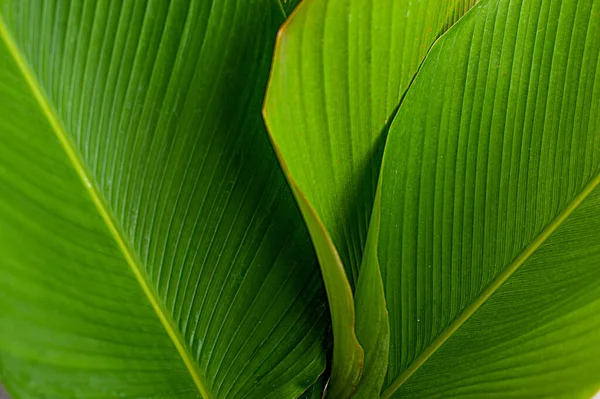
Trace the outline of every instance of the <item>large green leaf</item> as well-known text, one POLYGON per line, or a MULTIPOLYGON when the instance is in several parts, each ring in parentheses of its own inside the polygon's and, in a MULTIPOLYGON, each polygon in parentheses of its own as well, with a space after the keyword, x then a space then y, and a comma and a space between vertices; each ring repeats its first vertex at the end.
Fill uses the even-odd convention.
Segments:
POLYGON ((197 398, 295 398, 312 385, 325 368, 323 341, 327 320, 326 303, 315 256, 306 230, 264 130, 260 112, 276 31, 283 20, 280 5, 273 1, 21 1, 0 0, 0 375, 14 398, 197 398))
POLYGON ((390 318, 391 336, 387 385, 383 397, 589 397, 600 388, 600 187, 600 0, 483 0, 434 45, 392 124, 384 157, 381 179, 381 226, 374 230, 379 236, 378 252, 390 318))
POLYGON ((360 297, 356 320, 364 325, 357 328, 360 342, 369 351, 379 351, 387 345, 387 318, 375 250, 371 251, 367 264, 371 269, 365 275, 374 280, 360 283, 358 271, 361 264, 380 166, 381 153, 388 121, 434 40, 474 4, 474 0, 383 1, 361 0, 306 0, 299 6, 280 32, 265 107, 265 119, 281 163, 293 188, 312 236, 323 272, 333 321, 334 343, 330 392, 333 397, 348 397, 357 383, 365 356, 365 369, 370 370, 367 382, 370 392, 359 395, 373 395, 378 389, 370 379, 379 381, 386 364, 386 358, 363 352, 355 336, 355 314, 351 289, 357 286, 368 291, 356 294, 360 297))

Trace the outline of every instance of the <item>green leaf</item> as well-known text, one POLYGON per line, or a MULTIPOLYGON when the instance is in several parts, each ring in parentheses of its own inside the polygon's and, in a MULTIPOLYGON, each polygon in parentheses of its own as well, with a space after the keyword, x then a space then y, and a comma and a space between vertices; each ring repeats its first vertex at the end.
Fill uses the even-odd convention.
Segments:
POLYGON ((474 0, 409 2, 386 0, 375 3, 369 0, 308 0, 303 2, 281 30, 265 105, 265 115, 271 136, 294 180, 323 223, 336 246, 353 287, 357 281, 379 170, 379 164, 387 119, 393 113, 432 43, 453 21, 473 4, 474 0))
POLYGON ((300 0, 274 0, 280 2, 283 12, 286 17, 290 15, 298 4, 299 4, 300 0))
MULTIPOLYGON (((299 6, 280 32, 265 104, 265 119, 280 160, 305 217, 319 257, 329 301, 333 324, 334 342, 330 391, 332 397, 348 397, 361 374, 363 351, 356 340, 354 328, 355 320, 370 323, 377 320, 381 324, 358 327, 362 332, 361 344, 378 351, 387 345, 384 294, 378 281, 359 282, 359 274, 376 187, 388 118, 392 117, 405 91, 434 40, 474 4, 474 0, 446 1, 431 1, 305 0, 299 6), (355 316, 351 290, 358 285, 369 290, 361 295, 365 308, 355 310, 367 314, 355 316), (377 316, 371 314, 373 307, 377 316)), ((384 360, 369 375, 379 381, 385 358, 367 354, 365 362, 384 360)), ((380 278, 374 249, 368 263, 374 268, 366 275, 376 280, 380 278)))
POLYGON ((328 391, 333 398, 343 398, 350 397, 359 381, 364 360, 364 353, 357 340, 354 330, 354 304, 351 290, 335 247, 321 222, 308 202, 303 196, 294 181, 290 179, 292 190, 296 196, 300 209, 304 216, 305 221, 321 264, 327 266, 321 267, 323 280, 327 291, 334 339, 331 376, 328 391))
POLYGON ((356 330, 357 336, 365 351, 365 370, 355 393, 354 397, 358 399, 363 398, 376 398, 380 396, 388 365, 390 327, 389 318, 384 296, 384 290, 377 253, 378 234, 380 223, 380 212, 381 192, 379 188, 374 202, 374 209, 371 217, 370 228, 374 233, 369 234, 361 267, 356 292, 356 307, 357 317, 356 330))
POLYGON ((591 397, 600 387, 600 334, 600 219, 600 73, 600 1, 483 0, 435 44, 397 114, 389 134, 381 175, 381 216, 378 251, 390 319, 391 334, 388 376, 383 397, 591 397))
POLYGON ((13 398, 80 398, 296 398, 313 384, 325 368, 324 341, 328 318, 320 274, 306 228, 265 133, 260 111, 277 28, 284 19, 279 5, 271 0, 248 2, 223 1, 33 2, 0 0, 0 336, 0 373, 13 398))
POLYGON ((300 399, 322 399, 325 390, 328 377, 327 373, 324 373, 308 390, 304 392, 300 399))
POLYGON ((484 295, 487 299, 443 345, 400 388, 394 397, 407 398, 441 397, 446 398, 484 396, 491 398, 519 397, 572 398, 590 399, 600 391, 600 338, 598 332, 600 328, 600 220, 598 216, 600 209, 600 179, 595 178, 575 200, 498 280, 484 295))

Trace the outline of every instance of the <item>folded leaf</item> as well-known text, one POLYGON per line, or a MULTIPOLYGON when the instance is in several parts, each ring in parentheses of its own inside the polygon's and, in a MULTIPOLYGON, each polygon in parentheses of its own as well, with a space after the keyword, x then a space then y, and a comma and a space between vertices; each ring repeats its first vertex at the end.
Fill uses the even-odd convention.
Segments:
POLYGON ((384 291, 377 254, 378 233, 380 224, 380 210, 381 192, 379 188, 374 203, 374 209, 371 217, 370 230, 374 232, 369 234, 361 267, 356 292, 356 307, 357 317, 356 330, 357 336, 365 351, 365 370, 354 396, 357 399, 379 398, 388 366, 390 328, 387 307, 383 298, 384 291))
POLYGON ((381 178, 381 221, 378 251, 390 319, 391 335, 388 375, 383 397, 589 397, 600 388, 599 336, 600 276, 599 195, 600 173, 600 97, 600 1, 483 0, 436 43, 406 97, 390 129, 381 178))
POLYGON ((296 398, 315 382, 325 368, 324 337, 328 321, 323 288, 309 236, 266 135, 260 112, 276 32, 283 18, 279 4, 270 0, 250 2, 209 1, 85 2, 0 0, 0 321, 0 375, 14 398, 197 398, 296 398))
POLYGON ((300 209, 305 216, 305 221, 315 247, 317 255, 322 265, 322 275, 328 295, 332 326, 334 337, 333 355, 330 380, 331 384, 328 388, 330 395, 335 398, 344 398, 352 396, 361 374, 364 361, 364 353, 357 341, 354 329, 355 319, 353 297, 344 272, 340 259, 330 238, 320 220, 301 193, 294 181, 290 180, 293 191, 297 198, 300 209))
MULTIPOLYGON (((371 309, 376 307, 381 325, 364 326, 361 343, 374 349, 385 347, 387 325, 383 293, 377 280, 359 284, 359 274, 378 177, 388 118, 392 117, 405 91, 434 40, 474 4, 474 0, 445 1, 345 0, 305 0, 296 10, 280 32, 264 111, 271 138, 308 223, 324 275, 333 322, 334 348, 330 392, 332 397, 349 397, 361 373, 363 352, 354 335, 355 313, 352 307, 352 290, 358 285, 371 291, 362 295, 366 314, 358 319, 371 323, 371 309)), ((375 250, 368 263, 374 262, 368 279, 380 280, 375 250)), ((366 369, 381 370, 382 365, 365 364, 366 369)), ((367 355, 367 361, 380 359, 377 355, 367 355)), ((380 372, 371 372, 371 376, 377 380, 380 372)))
POLYGON ((391 116, 434 40, 477 1, 471 0, 448 1, 438 0, 419 1, 365 0, 305 0, 281 30, 265 105, 266 121, 275 146, 279 149, 292 177, 327 229, 345 266, 352 288, 356 284, 379 172, 379 165, 387 120, 391 116))

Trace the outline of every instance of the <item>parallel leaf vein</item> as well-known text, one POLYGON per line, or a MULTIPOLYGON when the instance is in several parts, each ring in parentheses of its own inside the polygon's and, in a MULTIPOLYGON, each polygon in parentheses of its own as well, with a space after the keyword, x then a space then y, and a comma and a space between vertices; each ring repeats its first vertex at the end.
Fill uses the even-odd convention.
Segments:
POLYGON ((207 399, 211 397, 202 379, 198 367, 190 355, 184 342, 170 317, 164 309, 158 297, 150 285, 146 276, 116 223, 105 205, 99 192, 93 183, 89 173, 78 155, 63 126, 42 90, 37 80, 9 31, 1 14, 0 17, 0 38, 6 45, 15 63, 22 74, 44 115, 47 119, 52 129, 97 209, 123 255, 126 261, 147 298, 180 355, 197 387, 202 396, 207 399))
POLYGON ((481 293, 474 302, 470 305, 436 338, 382 394, 382 399, 388 399, 461 327, 537 250, 562 224, 578 207, 600 184, 600 173, 583 188, 583 189, 553 221, 545 227, 535 239, 516 257, 514 261, 507 266, 502 273, 491 282, 481 293))

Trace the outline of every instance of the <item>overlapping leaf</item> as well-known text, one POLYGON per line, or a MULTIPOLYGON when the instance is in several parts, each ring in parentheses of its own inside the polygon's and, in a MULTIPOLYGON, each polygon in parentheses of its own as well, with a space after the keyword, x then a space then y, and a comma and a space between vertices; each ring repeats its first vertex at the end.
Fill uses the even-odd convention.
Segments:
MULTIPOLYGON (((334 342, 331 388, 331 396, 348 397, 361 374, 363 352, 355 337, 355 315, 350 287, 361 286, 369 289, 360 302, 368 307, 357 319, 369 326, 363 330, 362 343, 372 349, 386 347, 387 327, 383 294, 376 282, 359 283, 358 271, 362 261, 388 119, 393 116, 401 98, 434 40, 476 2, 471 0, 449 1, 436 0, 418 2, 400 1, 332 0, 307 0, 300 5, 280 33, 265 106, 265 118, 280 160, 303 211, 321 262, 333 320, 334 342)), ((368 276, 379 279, 374 251, 368 266, 374 268, 368 276)), ((366 364, 364 368, 385 369, 385 358, 382 365, 366 364)), ((366 354, 367 363, 379 357, 366 354)))
POLYGON ((327 319, 320 275, 306 229, 267 139, 260 112, 276 32, 283 19, 279 3, 271 1, 141 1, 113 2, 17 1, 1 0, 0 9, 0 305, 0 374, 15 399, 49 397, 230 398, 296 398, 324 372, 325 355, 322 342, 327 319))
POLYGON ((335 244, 353 287, 356 283, 376 186, 385 127, 434 40, 476 2, 472 0, 449 1, 435 0, 423 1, 307 0, 301 4, 281 30, 265 105, 266 120, 275 145, 281 153, 281 159, 287 165, 289 177, 293 179, 324 225, 335 244))
POLYGON ((383 397, 589 397, 600 388, 599 364, 600 250, 600 68, 600 2, 596 0, 566 1, 534 0, 484 0, 451 29, 434 47, 406 97, 390 130, 381 177, 381 220, 378 252, 390 318, 391 336, 388 376, 383 397))
MULTIPOLYGON (((599 390, 600 227, 600 1, 484 0, 435 44, 393 122, 380 176, 379 163, 386 127, 433 41, 473 5, 471 1, 427 1, 305 0, 280 36, 265 113, 272 139, 315 246, 329 298, 335 337, 330 397, 377 397, 384 383, 383 397, 589 397, 599 390)), ((0 307, 0 372, 16 398, 61 397, 294 397, 319 398, 326 380, 322 341, 326 319, 320 278, 305 228, 266 139, 259 112, 275 30, 294 3, 258 2, 15 2, 0 0, 0 307)))

